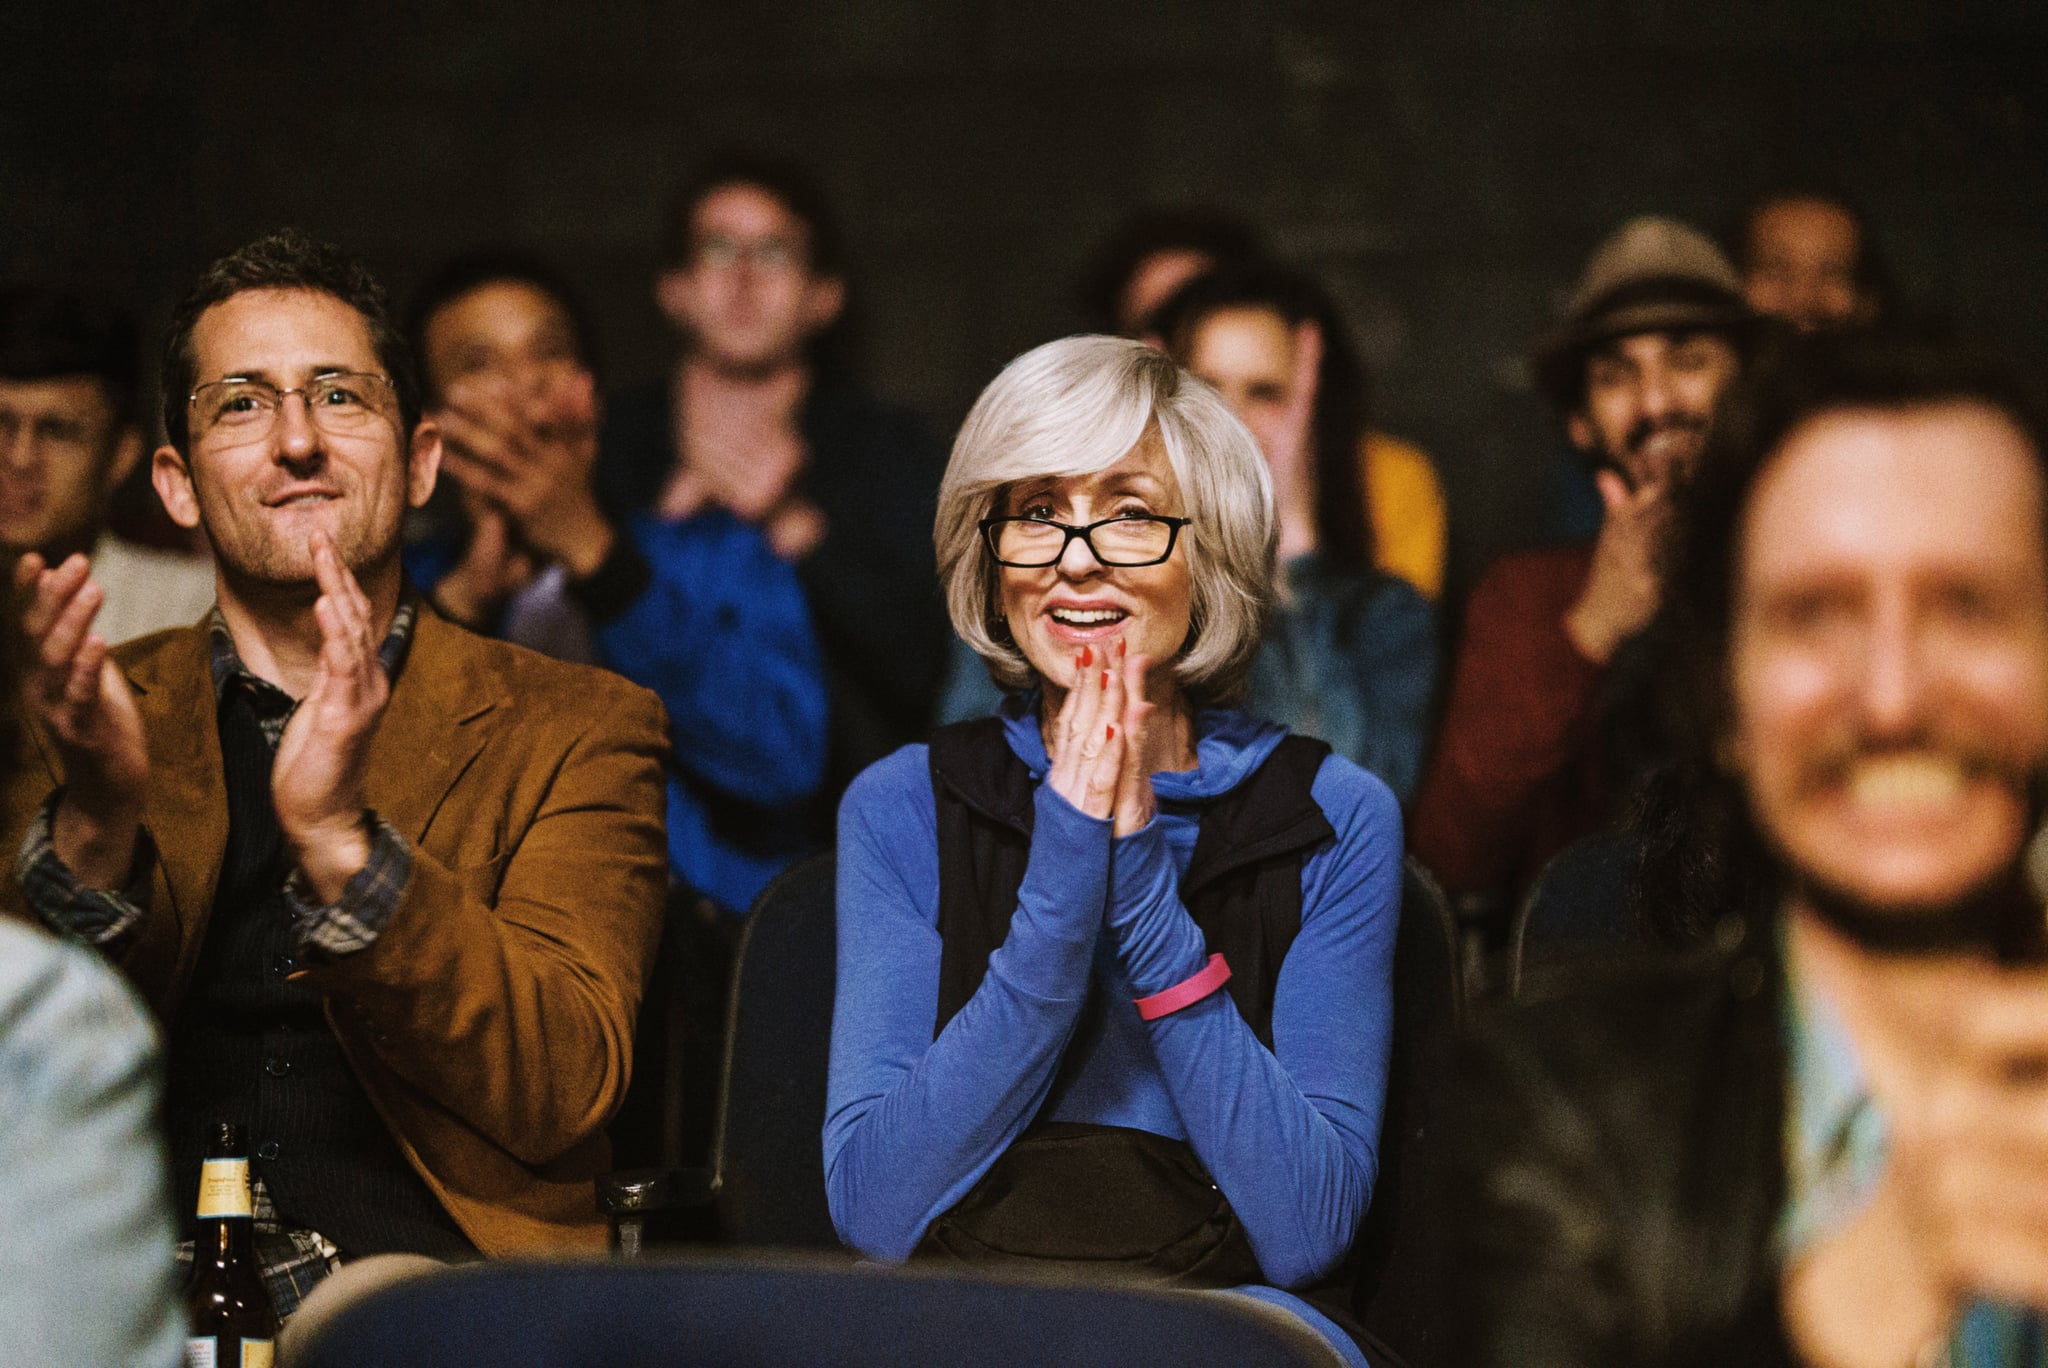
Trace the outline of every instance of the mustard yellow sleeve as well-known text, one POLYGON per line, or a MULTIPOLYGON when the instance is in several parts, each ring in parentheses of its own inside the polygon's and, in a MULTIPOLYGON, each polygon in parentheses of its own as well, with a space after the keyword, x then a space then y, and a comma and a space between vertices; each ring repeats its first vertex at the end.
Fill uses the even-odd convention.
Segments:
POLYGON ((1440 596, 1444 577, 1447 539, 1446 506, 1433 465, 1425 453, 1405 440, 1382 433, 1370 431, 1360 445, 1362 485, 1366 491, 1378 569, 1405 579, 1433 602, 1440 596))

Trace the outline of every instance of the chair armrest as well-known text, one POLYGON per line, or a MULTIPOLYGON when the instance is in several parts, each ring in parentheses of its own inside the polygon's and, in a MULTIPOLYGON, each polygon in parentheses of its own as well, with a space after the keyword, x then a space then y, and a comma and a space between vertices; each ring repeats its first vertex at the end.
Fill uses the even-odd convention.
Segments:
POLYGON ((594 1181, 596 1205, 607 1221, 609 1244, 614 1257, 636 1260, 645 1246, 650 1216, 696 1213, 698 1219, 689 1223, 695 1228, 715 1227, 716 1181, 709 1168, 669 1169, 649 1168, 615 1171, 599 1175, 594 1181))

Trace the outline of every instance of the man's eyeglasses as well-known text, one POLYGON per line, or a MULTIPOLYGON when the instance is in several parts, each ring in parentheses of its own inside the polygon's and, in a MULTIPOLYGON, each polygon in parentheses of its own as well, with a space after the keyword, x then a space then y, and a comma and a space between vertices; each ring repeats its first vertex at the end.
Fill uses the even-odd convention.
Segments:
POLYGON ((331 372, 316 377, 300 387, 281 388, 262 380, 235 378, 200 385, 187 396, 196 434, 216 433, 250 441, 270 435, 286 397, 297 394, 304 400, 312 424, 331 435, 360 432, 388 413, 396 392, 389 378, 371 373, 331 372))
POLYGON ((695 264, 701 267, 722 270, 732 268, 744 261, 761 271, 779 272, 797 269, 806 263, 801 245, 786 238, 772 236, 749 240, 738 239, 719 234, 706 234, 696 241, 693 254, 695 264))
POLYGON ((1171 555, 1179 530, 1192 522, 1186 517, 1128 514, 1081 526, 1028 517, 990 517, 978 523, 992 557, 1003 565, 1020 568, 1041 568, 1059 563, 1072 539, 1080 538, 1103 567, 1132 568, 1162 563, 1171 555))

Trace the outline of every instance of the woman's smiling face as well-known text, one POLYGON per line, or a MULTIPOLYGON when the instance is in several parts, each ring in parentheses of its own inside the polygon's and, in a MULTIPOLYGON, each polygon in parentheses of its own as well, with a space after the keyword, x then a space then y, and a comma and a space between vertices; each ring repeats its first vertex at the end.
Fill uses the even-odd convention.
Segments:
MULTIPOLYGON (((1119 649, 1162 665, 1177 656, 1190 633, 1193 586, 1188 564, 1189 538, 1199 529, 1182 528, 1169 557, 1161 563, 1137 567, 1104 567, 1081 538, 1071 538, 1057 563, 1040 568, 999 567, 999 603, 1013 638, 1049 691, 1062 693, 1074 683, 1077 656, 1086 647, 1095 663, 1119 649)), ((1004 492, 995 511, 1000 516, 1031 516, 1079 526, 1133 514, 1185 517, 1187 507, 1159 435, 1150 430, 1123 458, 1101 471, 1083 476, 1028 478, 1014 482, 1004 492)), ((1159 684, 1171 679, 1170 672, 1159 668, 1150 677, 1159 684)))

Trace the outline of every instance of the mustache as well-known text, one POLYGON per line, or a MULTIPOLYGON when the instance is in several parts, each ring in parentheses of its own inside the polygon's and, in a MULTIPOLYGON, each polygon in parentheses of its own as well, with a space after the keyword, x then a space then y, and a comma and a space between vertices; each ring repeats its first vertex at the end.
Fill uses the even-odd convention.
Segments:
POLYGON ((1629 454, 1637 456, 1651 439, 1668 432, 1681 432, 1703 438, 1708 428, 1708 419, 1704 416, 1685 414, 1674 414, 1658 419, 1642 418, 1631 425, 1624 436, 1623 445, 1629 454))
POLYGON ((1988 778, 2017 793, 2026 793, 2035 776, 2034 759, 2003 749, 1984 738, 1950 726, 1929 723, 1902 737, 1870 738, 1858 731, 1846 731, 1829 739, 1803 763, 1797 777, 1801 791, 1810 792, 1843 786, 1858 765, 1871 760, 1914 754, 1936 754, 1955 762, 1969 779, 1988 778))

